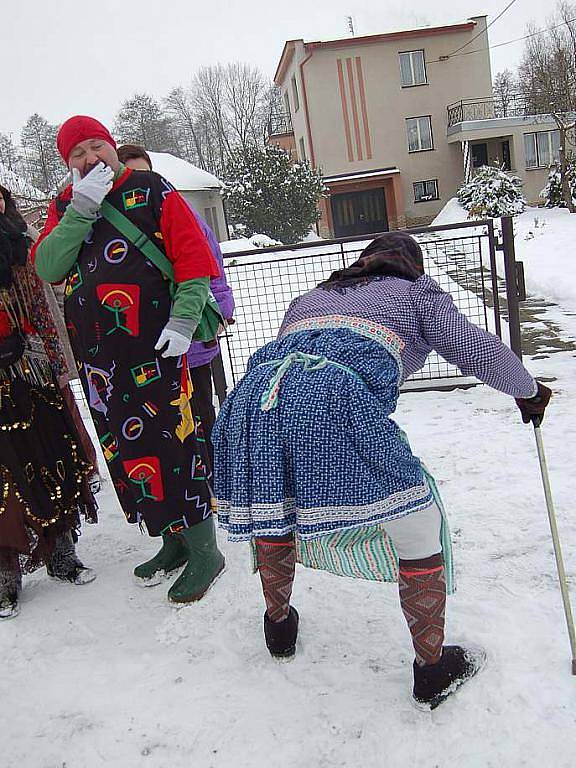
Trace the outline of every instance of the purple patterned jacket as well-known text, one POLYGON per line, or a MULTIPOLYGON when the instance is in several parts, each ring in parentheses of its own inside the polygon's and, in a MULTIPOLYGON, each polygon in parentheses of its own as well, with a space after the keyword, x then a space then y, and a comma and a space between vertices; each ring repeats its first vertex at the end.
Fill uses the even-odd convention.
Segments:
POLYGON ((315 289, 294 300, 285 315, 279 336, 289 332, 290 325, 309 318, 339 315, 357 317, 383 325, 398 335, 405 344, 401 352, 404 380, 421 368, 430 352, 435 350, 450 363, 456 365, 464 375, 472 375, 499 391, 517 398, 529 398, 537 393, 536 382, 514 353, 496 336, 471 323, 456 307, 450 295, 428 276, 424 275, 414 282, 394 277, 376 280, 344 291, 315 289))
MULTIPOLYGON (((221 273, 219 277, 211 279, 210 288, 220 308, 222 316, 227 320, 232 318, 234 312, 235 304, 232 291, 226 280, 223 263, 223 258, 217 238, 212 230, 194 209, 190 206, 206 237, 211 250, 219 265, 221 273)), ((208 345, 202 342, 192 342, 187 354, 188 363, 191 368, 195 368, 208 364, 219 352, 219 343, 208 345)))

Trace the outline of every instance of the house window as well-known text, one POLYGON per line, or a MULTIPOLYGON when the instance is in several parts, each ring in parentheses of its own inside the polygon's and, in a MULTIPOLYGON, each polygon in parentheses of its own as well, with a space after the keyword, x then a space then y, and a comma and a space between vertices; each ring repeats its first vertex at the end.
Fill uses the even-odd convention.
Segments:
POLYGON ((300 160, 305 161, 307 160, 304 138, 300 138, 299 141, 300 160))
POLYGON ((418 50, 414 51, 399 53, 401 82, 402 87, 410 87, 427 84, 427 79, 425 63, 424 50, 418 50))
POLYGON ((298 87, 295 74, 293 75, 291 80, 293 100, 294 104, 294 111, 296 112, 299 110, 300 106, 298 87))
POLYGON ((285 110, 287 117, 291 117, 290 101, 288 91, 286 91, 283 96, 285 110))
POLYGON ((408 118, 406 122, 409 152, 413 152, 424 151, 433 149, 433 142, 431 120, 430 116, 408 118))
POLYGON ((526 168, 535 168, 548 167, 554 163, 559 161, 560 135, 558 130, 552 131, 544 131, 524 134, 524 143, 526 164, 526 168))
POLYGON ((439 199, 438 182, 437 178, 430 180, 413 182, 414 194, 415 203, 426 202, 439 199))

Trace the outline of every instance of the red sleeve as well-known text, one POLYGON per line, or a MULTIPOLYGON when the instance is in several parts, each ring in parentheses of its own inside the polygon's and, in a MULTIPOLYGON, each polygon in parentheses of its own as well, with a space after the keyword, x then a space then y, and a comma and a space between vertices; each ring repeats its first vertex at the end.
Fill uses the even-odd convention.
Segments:
POLYGON ((38 247, 41 242, 59 223, 59 219, 57 211, 56 201, 54 198, 49 205, 46 223, 39 236, 32 248, 30 254, 31 263, 34 264, 38 247))
POLYGON ((160 220, 160 226, 167 255, 173 265, 175 280, 178 283, 197 278, 204 277, 214 278, 220 276, 219 267, 213 256, 208 243, 192 212, 186 202, 178 192, 172 191, 165 198, 162 205, 160 220))

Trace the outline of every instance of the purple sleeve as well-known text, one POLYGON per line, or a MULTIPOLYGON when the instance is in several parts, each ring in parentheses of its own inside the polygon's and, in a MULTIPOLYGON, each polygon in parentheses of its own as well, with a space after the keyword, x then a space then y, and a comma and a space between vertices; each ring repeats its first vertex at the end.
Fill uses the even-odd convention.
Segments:
POLYGON ((204 233, 212 253, 216 260, 220 269, 220 276, 216 278, 211 279, 210 286, 212 293, 218 304, 223 317, 227 320, 232 318, 234 312, 235 304, 232 291, 226 280, 222 253, 217 239, 213 231, 192 206, 188 203, 204 233))
POLYGON ((206 234, 209 245, 217 261, 220 268, 220 276, 211 280, 211 290, 220 308, 223 317, 227 320, 232 318, 234 312, 235 304, 233 294, 231 289, 227 282, 224 267, 223 258, 219 244, 212 230, 206 224, 206 234))
POLYGON ((450 363, 456 365, 464 375, 472 375, 499 391, 517 398, 528 398, 536 395, 537 387, 534 379, 514 353, 496 336, 474 325, 458 310, 449 294, 445 292, 430 278, 426 276, 414 283, 411 291, 411 295, 425 340, 450 363))

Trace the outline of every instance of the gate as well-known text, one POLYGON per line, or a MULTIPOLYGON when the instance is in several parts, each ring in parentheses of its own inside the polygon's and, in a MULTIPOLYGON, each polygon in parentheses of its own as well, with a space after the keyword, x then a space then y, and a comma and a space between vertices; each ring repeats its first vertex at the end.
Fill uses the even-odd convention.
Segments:
MULTIPOLYGON (((244 373, 248 359, 257 349, 275 338, 286 310, 293 299, 317 285, 334 271, 350 265, 375 235, 365 238, 353 237, 225 254, 226 275, 236 301, 235 324, 228 327, 221 340, 222 360, 216 362, 213 372, 216 389, 221 403, 227 390, 238 382, 244 373)), ((502 337, 521 357, 518 306, 518 266, 514 258, 512 219, 502 219, 503 244, 497 243, 493 220, 488 220, 404 230, 416 238, 424 253, 426 273, 451 295, 456 305, 473 323, 502 337), (504 250, 506 283, 498 278, 496 268, 496 249, 504 250), (506 301, 499 294, 499 286, 506 286, 506 301), (507 308, 508 324, 502 322, 502 310, 507 308)), ((405 382, 403 389, 442 389, 476 384, 477 380, 463 375, 435 352, 429 356, 424 368, 405 382)))

